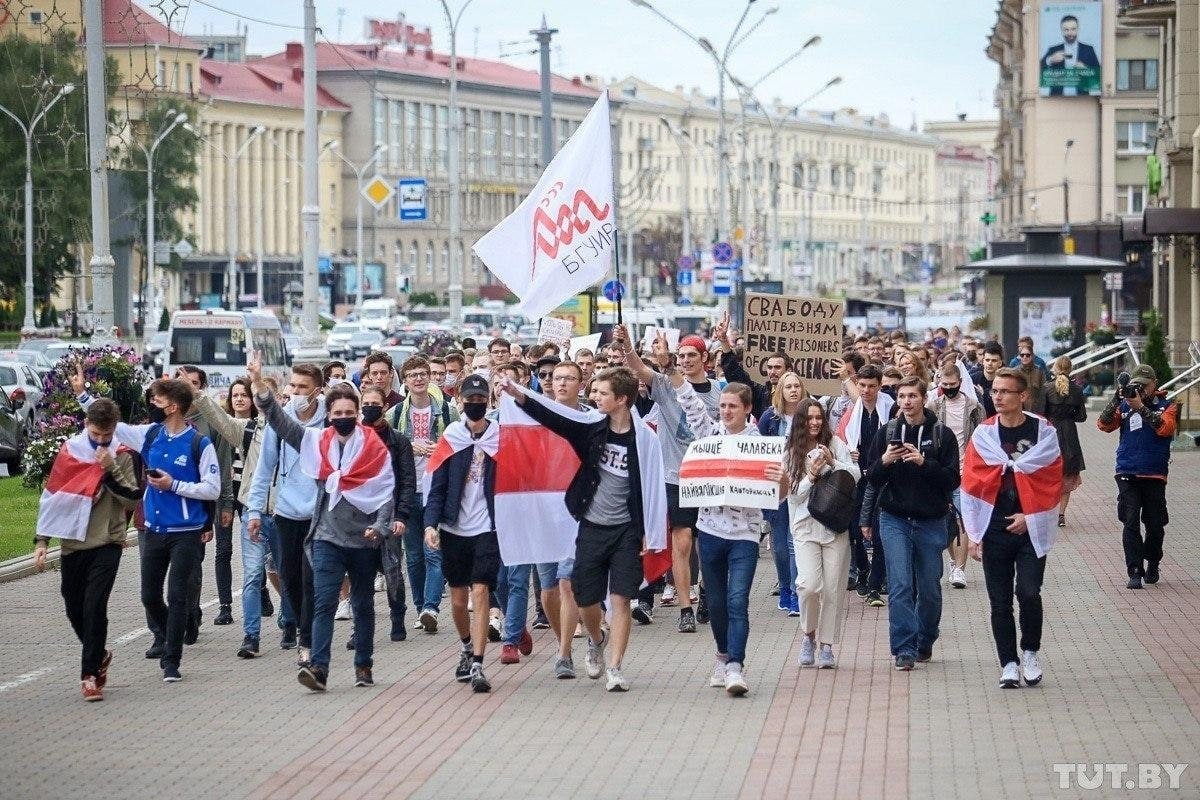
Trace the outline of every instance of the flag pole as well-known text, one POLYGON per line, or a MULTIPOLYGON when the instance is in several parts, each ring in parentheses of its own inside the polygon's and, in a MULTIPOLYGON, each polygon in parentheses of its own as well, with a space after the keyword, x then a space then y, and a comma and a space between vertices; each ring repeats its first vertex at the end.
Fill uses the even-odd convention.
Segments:
MULTIPOLYGON (((615 276, 619 290, 621 286, 621 262, 619 236, 614 235, 614 255, 616 263, 615 276)), ((617 312, 616 324, 619 325, 623 324, 622 313, 622 306, 623 292, 618 290, 616 298, 616 314, 617 312)))

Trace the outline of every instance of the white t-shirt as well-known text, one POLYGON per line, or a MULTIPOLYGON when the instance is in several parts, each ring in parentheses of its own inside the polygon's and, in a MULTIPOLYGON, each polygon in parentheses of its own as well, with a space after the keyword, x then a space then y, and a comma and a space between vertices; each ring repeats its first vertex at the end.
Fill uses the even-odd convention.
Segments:
MULTIPOLYGON (((432 435, 432 405, 423 409, 411 408, 409 412, 410 419, 409 438, 414 442, 423 440, 436 441, 436 437, 432 435)), ((429 457, 418 455, 414 452, 414 458, 416 474, 420 476, 424 474, 429 457)))
POLYGON ((484 487, 484 468, 486 457, 485 452, 477 446, 473 446, 473 457, 462 492, 459 515, 455 524, 443 526, 446 531, 460 536, 469 537, 479 536, 492 530, 492 525, 488 510, 484 487))
POLYGON ((967 440, 965 430, 967 398, 960 393, 957 397, 952 400, 944 397, 943 401, 945 405, 945 426, 955 434, 958 443, 959 457, 960 466, 963 462, 967 440))

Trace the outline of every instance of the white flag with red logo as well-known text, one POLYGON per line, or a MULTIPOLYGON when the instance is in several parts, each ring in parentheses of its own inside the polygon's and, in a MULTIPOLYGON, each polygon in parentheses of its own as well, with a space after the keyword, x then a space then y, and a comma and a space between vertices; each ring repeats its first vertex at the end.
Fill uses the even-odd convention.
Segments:
POLYGON ((1005 472, 1011 470, 1020 504, 1034 549, 1039 557, 1045 556, 1057 540, 1057 510, 1061 496, 1063 464, 1056 431, 1045 419, 1025 412, 1038 420, 1038 439, 1027 450, 1012 457, 1001 446, 998 417, 993 417, 977 426, 967 446, 964 458, 961 485, 961 507, 965 531, 973 542, 981 542, 987 530, 1002 484, 1005 472))
POLYGON ((474 244, 473 250, 492 273, 520 299, 519 312, 529 318, 541 318, 567 300, 611 274, 617 234, 613 188, 612 155, 608 94, 604 91, 581 124, 546 169, 535 187, 516 210, 474 244))

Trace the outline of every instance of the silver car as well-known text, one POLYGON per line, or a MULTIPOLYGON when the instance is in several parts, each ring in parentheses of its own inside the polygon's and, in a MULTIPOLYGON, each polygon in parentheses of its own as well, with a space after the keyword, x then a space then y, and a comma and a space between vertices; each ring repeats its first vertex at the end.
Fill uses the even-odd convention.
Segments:
POLYGON ((28 434, 32 434, 35 428, 36 408, 42 397, 42 385, 40 380, 29 366, 19 361, 11 360, 9 361, 0 361, 0 386, 14 404, 21 404, 16 412, 28 434))

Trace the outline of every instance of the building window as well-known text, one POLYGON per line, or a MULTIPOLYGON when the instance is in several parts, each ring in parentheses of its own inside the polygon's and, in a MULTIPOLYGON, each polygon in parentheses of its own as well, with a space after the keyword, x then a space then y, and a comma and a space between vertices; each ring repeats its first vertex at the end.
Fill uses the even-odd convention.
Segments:
POLYGON ((530 118, 522 115, 516 118, 516 145, 515 149, 516 163, 516 175, 518 179, 527 179, 529 175, 528 126, 530 118))
POLYGON ((373 143, 375 146, 386 144, 387 122, 387 103, 386 99, 376 97, 374 103, 374 136, 373 143))
POLYGON ((1158 89, 1158 59, 1117 59, 1117 83, 1116 87, 1118 91, 1153 91, 1158 89))
POLYGON ((465 127, 464 136, 466 140, 466 156, 468 174, 478 175, 480 170, 479 155, 479 143, 481 112, 477 109, 472 109, 467 112, 467 123, 465 127))
POLYGON ((506 177, 512 177, 514 173, 514 114, 505 112, 502 116, 501 139, 501 172, 506 177))
POLYGON ((166 84, 166 62, 160 59, 157 64, 156 86, 160 88, 165 88, 166 84))
POLYGON ((840 189, 842 181, 842 168, 838 165, 832 165, 830 173, 831 184, 834 190, 840 189))
POLYGON ((483 174, 492 178, 497 175, 497 130, 499 123, 499 112, 491 111, 484 111, 483 116, 481 143, 481 148, 483 159, 483 174))
POLYGON ((193 68, 191 63, 185 65, 185 90, 189 96, 194 95, 193 68))
POLYGON ((406 167, 411 170, 416 170, 419 166, 418 140, 419 122, 419 105, 412 102, 405 102, 405 134, 404 155, 406 167))
POLYGON ((434 153, 434 107, 430 104, 421 104, 420 128, 421 140, 421 166, 423 170, 428 171, 433 169, 434 153))
POLYGON ((545 166, 541 162, 541 120, 540 116, 531 116, 530 121, 529 148, 531 171, 532 176, 536 177, 545 166))
POLYGON ((438 138, 437 143, 437 169, 442 172, 448 172, 448 151, 449 129, 449 108, 446 106, 437 106, 437 118, 438 122, 437 133, 438 138))
POLYGON ((1145 200, 1145 187, 1137 185, 1122 185, 1117 187, 1117 212, 1124 215, 1139 215, 1143 212, 1145 200))
POLYGON ((1151 153, 1150 138, 1152 131, 1152 122, 1120 122, 1117 126, 1117 150, 1132 153, 1151 153))
POLYGON ((390 127, 388 139, 389 149, 386 156, 386 162, 391 167, 400 166, 403 162, 403 102, 392 100, 390 104, 390 127))
POLYGON ((171 91, 179 91, 180 87, 180 65, 178 61, 172 62, 171 87, 171 91))
POLYGON ((426 275, 429 280, 432 280, 434 276, 434 247, 432 241, 427 241, 425 249, 425 269, 426 275))

